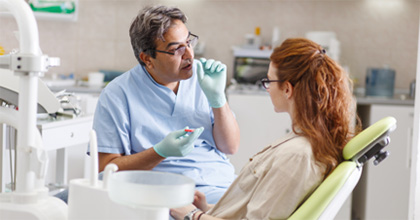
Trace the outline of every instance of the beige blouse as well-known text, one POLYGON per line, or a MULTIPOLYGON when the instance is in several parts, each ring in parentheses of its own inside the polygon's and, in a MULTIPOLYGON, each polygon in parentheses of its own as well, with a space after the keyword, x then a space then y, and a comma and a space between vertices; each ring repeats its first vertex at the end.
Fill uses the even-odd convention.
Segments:
POLYGON ((266 219, 285 219, 290 216, 293 212, 314 190, 322 181, 324 168, 318 165, 313 156, 311 146, 308 140, 304 137, 296 135, 292 132, 267 147, 252 157, 250 161, 241 171, 239 175, 219 201, 207 214, 217 217, 227 219, 249 219, 253 220, 266 219))

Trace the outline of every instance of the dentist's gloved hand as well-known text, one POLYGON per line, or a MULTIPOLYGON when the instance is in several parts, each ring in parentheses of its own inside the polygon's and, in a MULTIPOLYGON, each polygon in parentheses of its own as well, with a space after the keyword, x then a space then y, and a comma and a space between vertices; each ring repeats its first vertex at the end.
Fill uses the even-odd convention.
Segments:
POLYGON ((220 62, 221 61, 216 61, 212 59, 206 60, 205 58, 201 58, 197 63, 196 66, 198 81, 209 102, 211 107, 216 108, 220 108, 226 103, 225 90, 227 74, 226 65, 220 62))
POLYGON ((160 142, 153 147, 157 154, 163 157, 176 156, 180 157, 185 156, 191 152, 194 148, 194 142, 200 135, 205 128, 201 127, 196 129, 192 132, 187 132, 183 129, 171 132, 160 142))

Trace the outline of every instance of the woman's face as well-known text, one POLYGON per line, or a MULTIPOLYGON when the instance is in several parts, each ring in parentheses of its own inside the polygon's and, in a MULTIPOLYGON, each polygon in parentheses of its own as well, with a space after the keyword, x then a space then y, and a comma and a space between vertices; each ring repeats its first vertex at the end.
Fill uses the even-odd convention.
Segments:
MULTIPOLYGON (((289 108, 288 95, 286 92, 286 86, 281 85, 285 83, 277 82, 270 82, 269 89, 267 89, 267 90, 270 95, 271 100, 274 107, 274 111, 278 113, 283 112, 289 112, 289 108)), ((272 64, 274 63, 270 62, 267 78, 270 80, 278 80, 277 71, 279 70, 272 64)))

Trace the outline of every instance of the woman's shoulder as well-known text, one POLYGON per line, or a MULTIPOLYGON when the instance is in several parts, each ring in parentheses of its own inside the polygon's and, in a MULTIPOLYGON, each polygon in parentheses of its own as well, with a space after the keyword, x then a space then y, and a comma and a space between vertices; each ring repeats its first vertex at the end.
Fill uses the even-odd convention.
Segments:
POLYGON ((281 164, 285 161, 307 161, 307 163, 313 163, 315 160, 310 142, 307 138, 301 135, 295 134, 288 134, 285 139, 281 139, 277 140, 273 146, 274 154, 278 161, 282 161, 281 164))
POLYGON ((320 168, 314 156, 312 148, 309 139, 303 136, 294 134, 293 137, 284 142, 280 143, 274 151, 272 156, 274 157, 273 163, 273 167, 276 167, 281 170, 285 169, 289 169, 291 170, 296 169, 300 170, 304 167, 317 167, 316 169, 320 168))
POLYGON ((311 153, 313 151, 312 150, 310 142, 308 138, 300 134, 297 134, 293 132, 290 132, 290 133, 272 143, 271 146, 281 148, 282 150, 293 149, 293 151, 298 150, 310 150, 311 153))

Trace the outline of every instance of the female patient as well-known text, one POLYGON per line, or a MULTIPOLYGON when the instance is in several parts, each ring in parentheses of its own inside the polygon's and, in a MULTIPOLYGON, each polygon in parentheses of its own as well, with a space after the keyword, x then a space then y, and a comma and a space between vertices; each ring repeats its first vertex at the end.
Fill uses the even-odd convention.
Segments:
POLYGON ((351 91, 351 83, 349 77, 337 63, 325 54, 325 50, 310 40, 297 38, 284 41, 281 46, 275 48, 270 58, 271 61, 266 79, 261 80, 263 86, 269 93, 275 112, 287 112, 292 120, 293 131, 282 138, 274 142, 252 157, 237 178, 217 204, 213 205, 208 205, 203 194, 196 192, 194 205, 171 210, 171 215, 176 219, 184 219, 184 215, 194 220, 219 219, 284 219, 290 216, 293 212, 314 190, 321 182, 342 160, 342 150, 345 145, 354 134, 353 124, 355 117, 355 107, 351 91))

